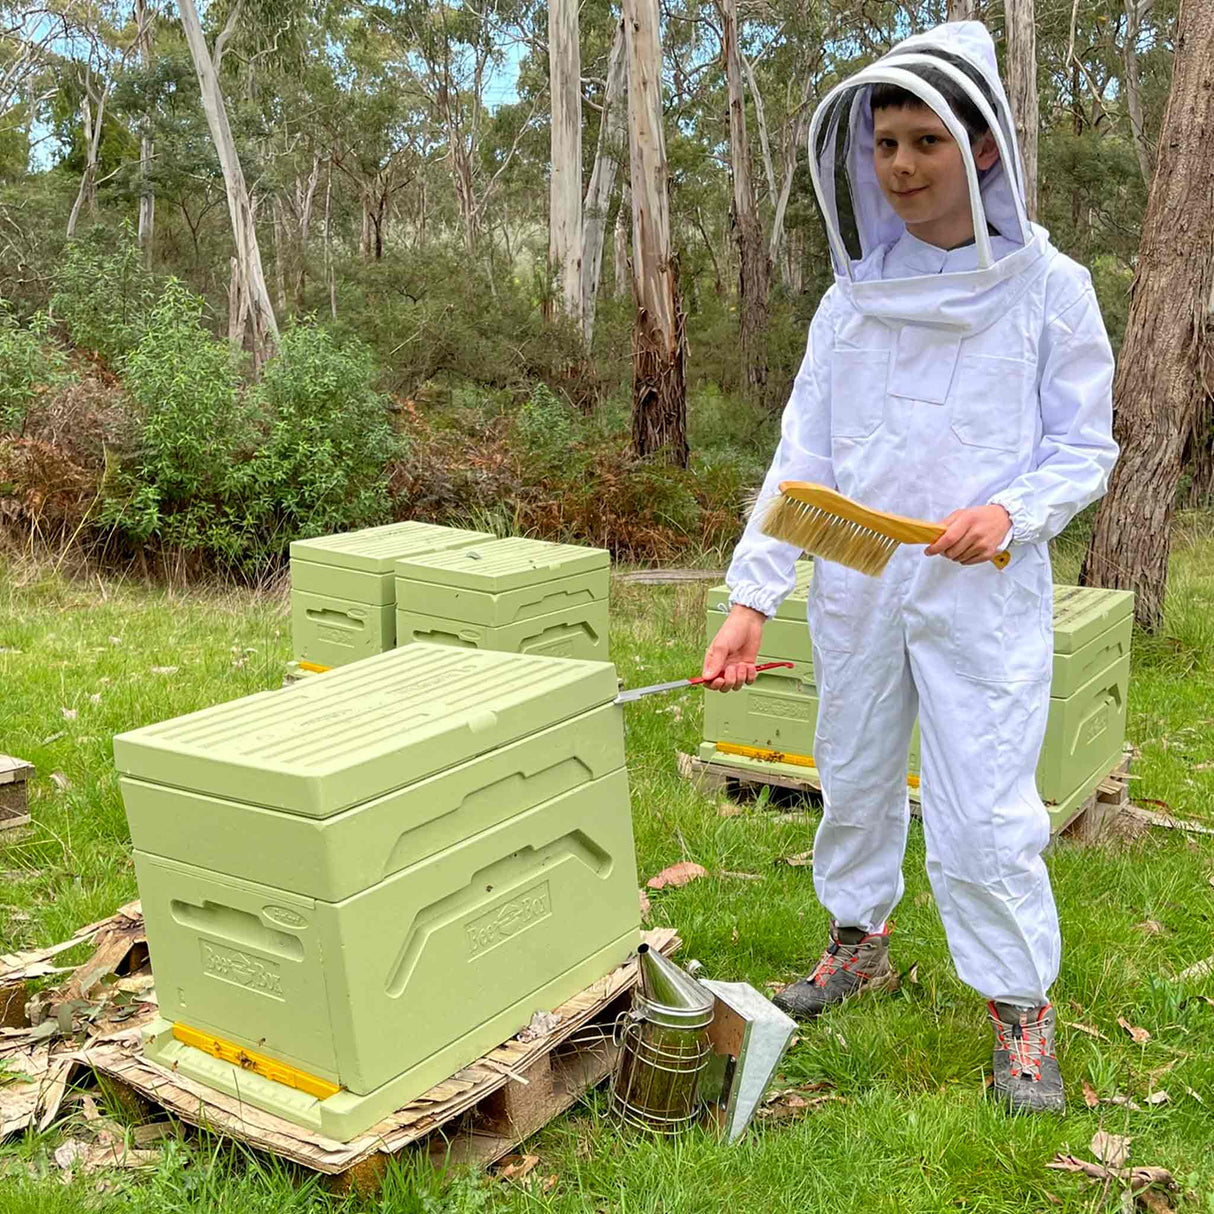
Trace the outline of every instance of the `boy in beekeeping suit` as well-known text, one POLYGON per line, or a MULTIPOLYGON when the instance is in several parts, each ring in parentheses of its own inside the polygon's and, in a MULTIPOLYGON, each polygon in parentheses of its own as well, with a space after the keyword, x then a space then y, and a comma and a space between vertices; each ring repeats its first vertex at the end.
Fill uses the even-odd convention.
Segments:
POLYGON ((1052 582, 1047 542, 1104 490, 1118 450, 1111 436, 1112 355, 1088 272, 1051 246, 1047 232, 1027 219, 1014 123, 986 28, 966 21, 912 37, 831 91, 817 110, 810 131, 810 166, 831 249, 836 281, 820 303, 759 504, 733 556, 728 578, 732 608, 704 658, 711 689, 730 690, 752 681, 763 625, 794 585, 795 548, 762 535, 755 520, 782 480, 819 482, 873 508, 945 522, 946 533, 928 548, 901 546, 879 579, 817 559, 807 608, 820 706, 813 752, 822 780, 824 809, 814 848, 814 889, 831 918, 829 943, 815 969, 776 998, 783 1010, 807 1018, 861 991, 889 985, 888 920, 903 893, 902 863, 908 826, 906 759, 916 714, 921 722, 921 790, 928 873, 959 977, 985 999, 994 1029, 994 1091, 1014 1110, 1061 1110, 1064 1102, 1049 994, 1059 968, 1060 929, 1042 852, 1050 824, 1034 780, 1047 718, 1052 660, 1052 582), (1011 562, 1002 572, 988 558, 1010 545, 1011 562))

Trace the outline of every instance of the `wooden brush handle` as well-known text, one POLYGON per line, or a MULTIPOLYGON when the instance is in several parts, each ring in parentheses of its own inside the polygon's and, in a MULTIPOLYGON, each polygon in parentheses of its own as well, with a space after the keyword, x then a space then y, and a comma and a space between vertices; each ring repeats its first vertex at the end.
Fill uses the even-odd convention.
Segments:
MULTIPOLYGON (((903 543, 930 545, 944 533, 946 528, 936 523, 866 507, 836 491, 820 485, 806 482, 787 481, 780 483, 779 490, 784 495, 882 533, 903 543)), ((1005 550, 988 559, 1002 570, 1011 561, 1010 553, 1005 550)))
MULTIPOLYGON (((1002 570, 1010 563, 1011 553, 1005 549, 988 558, 996 567, 1002 570)), ((933 533, 925 538, 925 542, 929 544, 944 534, 946 528, 936 524, 924 523, 925 533, 928 529, 933 533)))

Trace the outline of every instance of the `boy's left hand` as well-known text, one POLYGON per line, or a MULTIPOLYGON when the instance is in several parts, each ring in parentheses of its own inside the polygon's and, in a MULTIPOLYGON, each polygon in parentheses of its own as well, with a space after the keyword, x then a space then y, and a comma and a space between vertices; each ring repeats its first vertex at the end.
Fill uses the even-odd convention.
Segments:
POLYGON ((975 565, 991 559, 997 554, 1012 525, 1009 513, 1001 505, 989 505, 954 511, 940 522, 946 529, 942 536, 925 549, 925 556, 941 555, 965 565, 975 565))

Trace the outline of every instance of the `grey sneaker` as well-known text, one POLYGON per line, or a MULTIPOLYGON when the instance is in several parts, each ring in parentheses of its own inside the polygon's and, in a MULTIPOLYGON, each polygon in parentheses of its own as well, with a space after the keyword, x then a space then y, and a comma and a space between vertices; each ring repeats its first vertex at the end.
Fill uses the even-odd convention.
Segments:
POLYGON ((898 979, 890 965, 888 954, 888 927, 880 933, 867 933, 861 928, 841 928, 833 921, 830 930, 831 942, 811 974, 787 987, 773 998, 774 1005, 789 1015, 803 1019, 812 1019, 826 1009, 862 992, 892 989, 898 979))
POLYGON ((993 1001, 988 1003, 988 1011, 995 1033, 993 1064, 994 1081, 992 1089, 996 1099, 1008 1106, 1011 1112, 1063 1112, 1065 1108, 1064 1086, 1055 1052, 1055 1014, 1051 1004, 1028 1010, 993 1001))

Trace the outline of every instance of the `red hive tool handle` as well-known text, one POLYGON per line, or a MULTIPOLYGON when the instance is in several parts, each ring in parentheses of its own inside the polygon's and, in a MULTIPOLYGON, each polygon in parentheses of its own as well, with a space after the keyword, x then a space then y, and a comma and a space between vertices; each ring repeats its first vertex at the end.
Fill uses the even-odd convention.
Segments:
MULTIPOLYGON (((756 672, 766 671, 771 669, 780 668, 794 668, 795 664, 789 661, 776 661, 755 666, 756 672)), ((720 677, 718 675, 708 677, 702 676, 694 677, 689 680, 689 685, 697 685, 708 681, 712 678, 720 677)))

